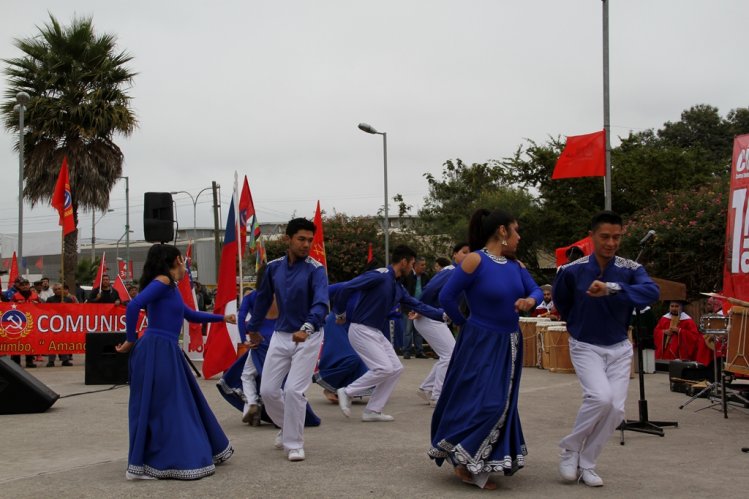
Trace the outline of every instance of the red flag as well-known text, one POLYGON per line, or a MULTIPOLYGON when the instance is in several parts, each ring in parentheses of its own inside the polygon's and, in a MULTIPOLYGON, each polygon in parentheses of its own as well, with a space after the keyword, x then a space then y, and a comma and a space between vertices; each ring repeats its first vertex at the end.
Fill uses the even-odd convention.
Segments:
POLYGON ((605 130, 585 135, 568 136, 565 147, 558 159, 552 175, 552 179, 570 178, 596 176, 605 176, 606 171, 605 160, 605 130))
POLYGON ((244 258, 247 242, 247 230, 248 222, 250 222, 255 214, 254 204, 248 182, 247 176, 244 177, 244 182, 238 205, 239 219, 240 235, 239 240, 243 258, 244 258))
POLYGON ((43 260, 43 256, 40 256, 35 263, 35 267, 41 271, 43 270, 43 265, 44 267, 43 260))
POLYGON ((16 278, 20 275, 19 272, 17 259, 15 251, 13 252, 9 273, 8 280, 9 278, 8 284, 9 288, 14 282, 16 278))
POLYGON ((560 266, 568 263, 567 252, 571 247, 577 247, 581 251, 583 256, 592 254, 593 250, 592 238, 588 236, 568 246, 555 249, 556 265, 560 266))
MULTIPOLYGON (((192 248, 192 243, 189 243, 185 254, 186 266, 186 272, 182 279, 178 282, 178 289, 186 306, 193 311, 197 310, 196 298, 192 286, 192 281, 190 272, 192 248)), ((197 350, 203 346, 202 331, 202 325, 197 323, 188 323, 189 335, 189 344, 190 350, 197 350)))
POLYGON ((123 303, 130 301, 130 297, 121 275, 118 274, 113 287, 118 294, 120 302, 123 303))
POLYGON ((372 262, 373 258, 372 242, 368 244, 368 248, 367 263, 368 263, 372 262))
POLYGON ((133 260, 129 260, 127 268, 128 272, 128 278, 131 282, 132 281, 134 280, 133 275, 133 260))
POLYGON ((105 251, 102 255, 95 279, 93 285, 94 288, 101 289, 102 280, 106 272, 105 255, 105 251))
POLYGON ((6 270, 9 268, 10 264, 10 259, 8 258, 2 260, 2 268, 6 270))
POLYGON ((319 200, 318 200, 314 217, 314 222, 316 229, 313 239, 310 251, 310 256, 322 264, 327 269, 326 255, 324 241, 323 227, 319 200))
POLYGON ((72 205, 72 197, 67 162, 67 158, 64 157, 53 195, 51 199, 51 205, 56 208, 59 214, 59 225, 63 227, 63 233, 66 235, 76 230, 72 205))
MULTIPOLYGON (((214 313, 224 315, 228 304, 236 300, 237 269, 238 253, 237 235, 235 228, 235 217, 234 200, 232 199, 228 213, 225 234, 224 244, 222 250, 218 276, 217 293, 214 302, 214 313)), ((236 351, 225 322, 211 323, 204 351, 203 376, 207 379, 229 368, 236 359, 236 351)))
POLYGON ((127 264, 123 259, 119 258, 117 259, 118 267, 118 274, 123 280, 123 281, 128 278, 127 264))

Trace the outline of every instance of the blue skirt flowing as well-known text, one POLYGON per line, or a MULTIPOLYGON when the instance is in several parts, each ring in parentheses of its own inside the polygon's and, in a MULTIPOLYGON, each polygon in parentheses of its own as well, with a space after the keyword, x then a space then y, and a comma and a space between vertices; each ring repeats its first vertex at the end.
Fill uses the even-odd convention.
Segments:
POLYGON ((522 343, 519 332, 503 333, 474 324, 469 320, 460 333, 447 371, 441 395, 433 415, 431 429, 431 447, 428 454, 440 467, 446 458, 454 466, 463 465, 474 475, 501 471, 506 475, 511 475, 524 466, 527 453, 517 408, 519 385, 522 368, 522 343))
POLYGON ((348 323, 344 325, 335 323, 335 314, 330 314, 325 325, 325 337, 318 365, 318 370, 313 377, 313 381, 327 390, 333 392, 348 385, 366 373, 368 369, 351 345, 348 338, 348 323))
POLYGON ((227 460, 233 453, 233 449, 210 408, 196 380, 184 358, 175 335, 166 331, 149 329, 135 345, 130 354, 129 446, 128 471, 132 474, 186 480, 198 479, 215 473, 215 465, 227 460))

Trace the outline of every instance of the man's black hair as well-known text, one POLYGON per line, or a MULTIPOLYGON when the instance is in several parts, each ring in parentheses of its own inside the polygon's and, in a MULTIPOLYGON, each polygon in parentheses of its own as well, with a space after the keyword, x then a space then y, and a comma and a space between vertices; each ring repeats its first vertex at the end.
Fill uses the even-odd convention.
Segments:
POLYGON ((600 225, 605 223, 615 225, 623 226, 623 221, 621 216, 615 212, 606 210, 597 213, 592 217, 590 226, 590 230, 594 232, 600 225))
POLYGON ((315 224, 311 221, 305 218, 296 218, 289 221, 286 228, 286 236, 292 237, 298 232, 302 230, 310 230, 313 234, 316 232, 316 228, 315 224))
POLYGON ((399 245, 394 248, 392 252, 392 263, 397 263, 405 258, 407 259, 416 258, 417 254, 413 249, 405 245, 399 245))

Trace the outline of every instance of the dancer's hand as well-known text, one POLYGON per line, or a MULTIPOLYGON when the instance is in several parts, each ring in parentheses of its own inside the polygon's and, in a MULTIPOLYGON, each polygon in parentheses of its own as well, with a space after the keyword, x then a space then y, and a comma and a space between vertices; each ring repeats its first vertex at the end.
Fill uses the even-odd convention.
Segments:
POLYGON ((129 341, 125 341, 125 342, 119 344, 115 346, 115 348, 116 352, 121 353, 128 353, 132 348, 134 344, 134 343, 129 341))
POLYGON ((409 320, 413 320, 417 319, 422 316, 418 313, 414 311, 412 311, 408 313, 408 318, 409 320))
POLYGON ((536 305, 535 299, 529 297, 525 298, 518 299, 515 303, 515 308, 516 312, 526 312, 532 309, 536 305))
POLYGON ((292 334, 292 340, 296 343, 301 343, 305 342, 309 335, 310 334, 305 331, 298 331, 292 334))
POLYGON ((608 289, 605 283, 599 280, 594 280, 589 287, 587 291, 587 295, 593 297, 602 297, 608 295, 608 289))
POLYGON ((232 324, 236 324, 237 323, 235 314, 228 314, 224 316, 224 322, 232 324))
POLYGON ((248 335, 249 339, 246 343, 250 349, 255 349, 263 342, 263 338, 261 334, 257 332, 249 332, 248 335))

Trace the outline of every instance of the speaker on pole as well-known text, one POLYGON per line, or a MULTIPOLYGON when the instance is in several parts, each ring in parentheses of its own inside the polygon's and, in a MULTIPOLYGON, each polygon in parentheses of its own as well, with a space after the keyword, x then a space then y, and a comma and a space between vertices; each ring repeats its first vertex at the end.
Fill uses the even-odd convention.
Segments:
POLYGON ((172 194, 166 192, 146 192, 144 196, 144 237, 146 241, 154 243, 162 243, 171 242, 174 238, 174 220, 172 194))
POLYGON ((13 414, 40 413, 45 411, 55 403, 59 396, 36 378, 32 376, 7 356, 2 356, 0 360, 0 414, 13 414))

